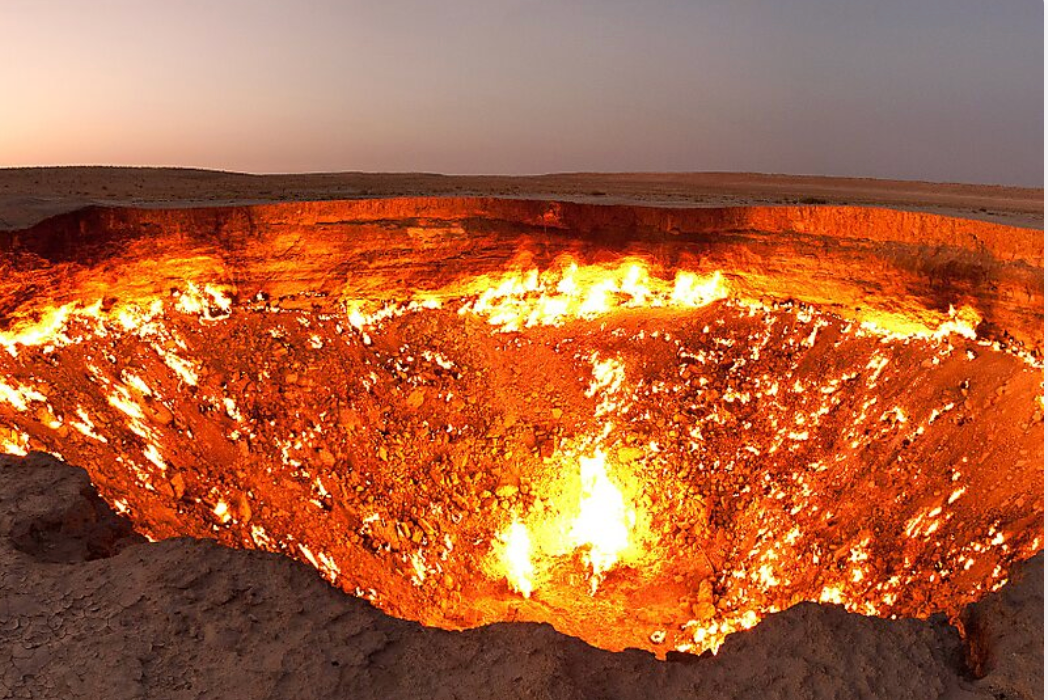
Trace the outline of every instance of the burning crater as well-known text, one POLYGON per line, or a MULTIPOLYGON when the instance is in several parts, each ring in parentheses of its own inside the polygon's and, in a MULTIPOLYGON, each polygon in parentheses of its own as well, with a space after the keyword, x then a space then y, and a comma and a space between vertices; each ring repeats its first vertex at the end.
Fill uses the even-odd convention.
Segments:
POLYGON ((398 616, 453 630, 507 620, 543 621, 606 649, 716 650, 724 638, 800 601, 820 601, 878 617, 951 613, 1003 584, 1009 566, 1043 547, 1043 242, 1026 230, 926 215, 853 208, 670 210, 491 200, 426 199, 320 203, 172 211, 91 209, 49 220, 27 231, 0 232, 0 445, 8 452, 46 451, 87 469, 103 496, 151 539, 188 536, 283 553, 311 564, 333 584, 398 616))

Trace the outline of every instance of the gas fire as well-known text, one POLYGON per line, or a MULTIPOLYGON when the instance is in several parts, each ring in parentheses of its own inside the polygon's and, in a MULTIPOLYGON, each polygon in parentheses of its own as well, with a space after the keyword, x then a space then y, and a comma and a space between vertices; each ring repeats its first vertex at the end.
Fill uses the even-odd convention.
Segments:
POLYGON ((591 592, 595 593, 601 576, 618 562, 620 553, 628 547, 635 516, 627 507, 622 494, 610 480, 605 470, 605 454, 598 448, 593 457, 580 457, 582 491, 579 503, 579 513, 571 527, 571 539, 575 547, 586 547, 585 559, 592 571, 591 592))
POLYGON ((450 282, 395 301, 341 297, 272 299, 254 289, 197 279, 163 297, 84 299, 57 307, 0 335, 0 449, 57 451, 88 469, 103 494, 152 539, 188 535, 287 554, 310 564, 334 584, 398 615, 454 629, 505 619, 545 620, 606 648, 716 650, 726 636, 804 599, 836 604, 866 615, 895 616, 950 612, 1003 582, 1007 564, 1042 547, 1039 431, 1043 431, 1043 370, 1037 357, 978 337, 979 315, 968 306, 916 319, 879 315, 860 322, 794 302, 750 299, 728 270, 666 270, 637 257, 596 265, 561 257, 551 265, 450 282), (1012 415, 1014 426, 991 426, 986 414, 1012 415))
POLYGON ((652 277, 643 261, 625 261, 613 266, 592 265, 581 268, 574 261, 568 260, 542 273, 535 269, 523 273, 513 272, 493 281, 485 279, 463 286, 465 291, 483 288, 478 297, 460 308, 459 313, 483 316, 507 333, 538 325, 558 326, 572 319, 593 319, 619 308, 661 307, 698 308, 727 297, 729 292, 720 273, 716 271, 704 278, 690 272, 678 271, 672 283, 652 277))
POLYGON ((598 448, 592 457, 578 456, 579 469, 578 480, 565 480, 551 486, 558 492, 550 495, 551 507, 530 516, 528 520, 534 522, 535 538, 527 524, 516 517, 498 536, 492 575, 504 577, 510 588, 529 598, 535 589, 536 567, 542 567, 542 577, 548 579, 557 559, 577 553, 589 572, 589 587, 591 595, 595 595, 603 575, 617 565, 635 535, 636 515, 623 493, 608 476, 605 453, 598 448))
POLYGON ((528 530, 516 517, 498 538, 499 548, 499 563, 504 568, 506 578, 512 589, 520 593, 526 598, 530 596, 533 589, 532 577, 534 572, 534 568, 531 558, 530 536, 528 530))

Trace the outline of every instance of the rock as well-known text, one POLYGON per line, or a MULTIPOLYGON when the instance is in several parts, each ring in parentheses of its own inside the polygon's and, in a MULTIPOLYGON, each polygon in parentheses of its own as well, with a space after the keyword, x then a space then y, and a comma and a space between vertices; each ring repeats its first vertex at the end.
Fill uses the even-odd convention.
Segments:
POLYGON ((715 617, 717 613, 717 609, 711 602, 705 601, 700 601, 695 603, 691 607, 691 612, 695 619, 701 622, 705 622, 715 617))
POLYGON ((518 489, 516 486, 509 484, 505 484, 500 486, 496 489, 495 494, 499 499, 505 500, 514 498, 518 494, 518 489))
POLYGON ((181 473, 175 473, 173 477, 170 479, 169 483, 172 489, 175 499, 181 500, 185 493, 185 482, 181 473))
POLYGON ((252 511, 249 500, 245 494, 239 494, 235 500, 235 508, 239 519, 242 523, 246 524, 250 522, 252 515, 252 511))
POLYGON ((362 427, 362 421, 359 413, 355 410, 351 408, 344 408, 339 410, 338 418, 340 426, 347 431, 354 431, 362 427))
POLYGON ((628 464, 637 461, 642 458, 644 454, 643 450, 635 447, 622 447, 617 450, 617 458, 621 463, 628 464))
POLYGON ((162 425, 166 426, 171 424, 174 420, 174 413, 163 404, 159 402, 154 402, 151 407, 150 410, 153 420, 162 425))
POLYGON ((425 392, 421 389, 416 389, 407 396, 406 402, 409 407, 416 410, 421 407, 425 400, 425 392))
POLYGON ((1043 627, 1044 601, 1043 552, 1035 558, 1014 568, 1009 582, 1005 587, 966 607, 960 618, 966 634, 966 662, 979 687, 984 688, 998 698, 1034 699, 1043 697, 1043 627))
POLYGON ((56 417, 50 409, 46 406, 41 406, 36 412, 36 417, 38 421, 46 427, 51 428, 53 424, 58 422, 56 417))
POLYGON ((696 593, 696 598, 701 602, 713 602, 713 585, 711 579, 703 579, 699 584, 696 593))
POLYGON ((437 532, 428 521, 424 520, 419 520, 417 524, 421 528, 425 535, 431 542, 436 541, 437 537, 437 532))

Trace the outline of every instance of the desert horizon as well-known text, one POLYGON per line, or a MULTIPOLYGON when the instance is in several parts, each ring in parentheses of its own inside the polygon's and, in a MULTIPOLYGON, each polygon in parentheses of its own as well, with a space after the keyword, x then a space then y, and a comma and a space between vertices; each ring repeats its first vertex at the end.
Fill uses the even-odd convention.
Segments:
POLYGON ((593 203, 665 206, 737 206, 788 204, 885 206, 996 222, 1032 228, 1043 228, 1043 188, 820 176, 730 172, 642 173, 556 173, 541 175, 451 175, 432 173, 392 173, 343 172, 260 174, 194 168, 139 166, 45 166, 0 168, 0 228, 21 228, 49 215, 92 204, 143 206, 181 206, 295 200, 406 196, 488 196, 562 199, 593 203))

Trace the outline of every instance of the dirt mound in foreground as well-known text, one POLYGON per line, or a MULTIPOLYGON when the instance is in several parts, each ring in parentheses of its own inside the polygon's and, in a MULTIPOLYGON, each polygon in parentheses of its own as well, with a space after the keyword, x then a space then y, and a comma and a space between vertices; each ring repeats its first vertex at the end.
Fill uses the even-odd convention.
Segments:
POLYGON ((605 652, 538 624, 504 623, 464 632, 447 632, 388 617, 363 600, 352 598, 329 586, 311 568, 274 554, 226 549, 212 542, 178 539, 145 544, 99 500, 84 472, 37 453, 26 458, 0 457, 0 688, 6 697, 298 698, 575 697, 743 697, 1040 698, 1043 693, 1043 553, 1015 569, 1010 584, 964 610, 967 641, 943 619, 889 621, 850 614, 830 605, 802 604, 767 619, 752 630, 729 637, 717 656, 662 663, 643 651, 605 652))

